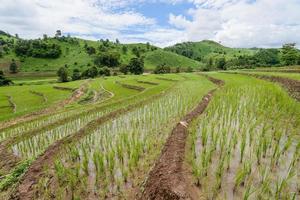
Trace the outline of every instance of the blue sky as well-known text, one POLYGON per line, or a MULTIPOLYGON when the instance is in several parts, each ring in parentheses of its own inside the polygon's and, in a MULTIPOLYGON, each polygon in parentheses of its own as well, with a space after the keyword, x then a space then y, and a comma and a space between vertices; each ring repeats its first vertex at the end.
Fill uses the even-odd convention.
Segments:
POLYGON ((65 34, 69 33, 74 36, 94 40, 105 38, 113 40, 117 38, 123 43, 150 42, 155 45, 163 47, 186 41, 200 41, 206 39, 214 40, 231 47, 278 47, 287 42, 295 42, 300 44, 300 0, 294 0, 62 0, 1 0, 0 7, 0 29, 13 34, 17 33, 24 38, 38 38, 45 34, 53 36, 56 30, 60 29, 65 34))

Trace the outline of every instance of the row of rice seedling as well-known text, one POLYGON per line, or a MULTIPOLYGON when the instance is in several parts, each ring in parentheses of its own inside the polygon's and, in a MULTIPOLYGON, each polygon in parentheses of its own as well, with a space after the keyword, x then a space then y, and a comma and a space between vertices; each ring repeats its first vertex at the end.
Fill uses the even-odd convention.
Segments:
MULTIPOLYGON (((46 126, 55 122, 64 120, 73 116, 77 116, 81 114, 88 114, 91 112, 95 112, 99 110, 99 109, 102 110, 102 106, 100 104, 100 108, 94 108, 81 106, 78 108, 71 110, 64 111, 48 116, 39 118, 39 119, 29 122, 21 124, 12 128, 1 131, 0 132, 0 142, 6 139, 6 138, 21 134, 28 131, 45 126, 46 126), (91 111, 87 112, 87 109, 91 111)), ((116 100, 123 98, 121 97, 126 95, 126 91, 124 91, 125 89, 120 90, 122 91, 116 91, 118 92, 114 97, 115 101, 116 100)), ((98 92, 104 91, 106 93, 107 93, 105 89, 100 85, 99 85, 98 81, 94 81, 91 85, 93 89, 98 88, 99 90, 99 86, 101 86, 101 91, 98 92)), ((105 85, 109 86, 113 84, 113 80, 107 80, 109 81, 104 81, 105 85)), ((169 84, 166 86, 154 86, 161 89, 166 89, 169 84)), ((99 94, 96 99, 100 99, 102 98, 103 94, 99 94)), ((97 102, 101 104, 101 101, 97 102)), ((106 102, 109 103, 111 102, 106 102)))
POLYGON ((46 129, 39 133, 33 136, 34 137, 25 138, 21 141, 15 144, 11 147, 14 154, 22 158, 27 158, 26 159, 38 156, 41 153, 50 145, 54 142, 73 133, 77 131, 91 121, 96 119, 114 110, 114 107, 107 107, 109 108, 97 110, 92 112, 88 112, 66 121, 65 123, 50 129, 46 129))
POLYGON ((203 195, 208 199, 292 199, 299 198, 300 186, 300 165, 299 161, 300 149, 299 135, 300 125, 300 105, 292 99, 278 86, 274 84, 240 75, 223 75, 216 76, 225 79, 227 84, 224 88, 224 90, 217 93, 204 114, 197 121, 194 126, 190 131, 190 150, 188 158, 191 165, 196 185, 198 185, 203 195))
MULTIPOLYGON (((49 122, 49 126, 35 127, 40 125, 38 120, 30 123, 27 123, 23 126, 28 132, 22 132, 22 129, 13 128, 17 130, 21 131, 17 133, 13 132, 10 133, 20 136, 7 139, 9 145, 8 150, 15 154, 20 159, 21 163, 28 161, 28 160, 33 161, 38 155, 42 153, 52 144, 56 141, 76 132, 90 122, 106 114, 119 108, 123 108, 129 105, 146 100, 154 95, 158 95, 168 90, 174 84, 164 83, 157 86, 148 87, 145 91, 134 96, 130 96, 122 99, 121 92, 126 97, 126 94, 123 89, 116 92, 115 101, 109 101, 105 104, 101 105, 97 105, 90 107, 86 110, 87 106, 81 106, 77 108, 79 109, 63 112, 56 115, 57 117, 53 123, 49 122), (26 124, 31 124, 32 129, 27 129, 26 124), (61 118, 60 114, 66 118, 61 118)), ((0 181, 0 185, 5 185, 5 189, 9 187, 17 181, 18 181, 20 173, 18 173, 18 177, 14 177, 14 179, 10 179, 10 174, 14 174, 12 173, 19 168, 19 164, 9 171, 2 172, 4 179, 0 181), (13 182, 9 180, 14 180, 13 182)), ((50 118, 41 118, 40 121, 50 118)), ((113 89, 116 84, 111 84, 113 89)), ((94 83, 93 87, 96 87, 94 83)))
POLYGON ((130 112, 104 124, 87 136, 74 144, 67 146, 64 153, 55 162, 54 169, 48 171, 49 175, 41 179, 36 188, 40 191, 39 198, 47 198, 48 195, 63 199, 72 196, 72 198, 101 198, 112 197, 116 195, 121 198, 125 198, 129 190, 139 184, 136 175, 139 174, 139 178, 144 177, 159 152, 172 128, 179 119, 195 106, 208 91, 215 86, 204 78, 196 75, 192 75, 193 79, 183 82, 166 95, 157 99, 130 112), (43 187, 51 175, 49 174, 53 174, 57 183, 55 188, 47 187, 43 187))

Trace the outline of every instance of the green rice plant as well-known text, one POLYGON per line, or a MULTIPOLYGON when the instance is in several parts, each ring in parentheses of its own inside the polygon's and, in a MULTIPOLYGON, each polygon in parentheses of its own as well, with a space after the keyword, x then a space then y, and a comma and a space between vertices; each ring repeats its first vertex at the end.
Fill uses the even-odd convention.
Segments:
POLYGON ((204 126, 202 130, 202 136, 201 134, 202 138, 201 136, 202 142, 202 146, 205 147, 207 143, 208 137, 207 130, 204 126))
POLYGON ((247 177, 251 172, 251 163, 249 162, 245 162, 242 167, 239 168, 235 176, 234 183, 234 191, 236 191, 237 187, 242 186, 246 185, 245 184, 245 182, 247 177))
POLYGON ((83 155, 82 166, 84 172, 88 177, 89 173, 89 158, 88 153, 86 148, 83 148, 83 153, 82 151, 83 155))
POLYGON ((240 163, 243 163, 244 153, 245 155, 246 141, 246 135, 243 135, 242 138, 242 140, 240 144, 240 163))
POLYGON ((58 181, 58 182, 60 185, 61 186, 65 185, 63 184, 66 183, 66 170, 63 164, 60 160, 56 160, 54 164, 55 173, 57 177, 58 181))
POLYGON ((216 187, 219 191, 221 188, 222 179, 224 172, 224 166, 225 160, 225 156, 222 156, 221 159, 220 159, 215 173, 216 177, 216 187))
POLYGON ((0 191, 3 191, 7 189, 18 181, 21 175, 24 174, 29 167, 32 162, 32 160, 25 160, 18 164, 8 175, 4 176, 4 178, 1 178, 0 183, 0 191))

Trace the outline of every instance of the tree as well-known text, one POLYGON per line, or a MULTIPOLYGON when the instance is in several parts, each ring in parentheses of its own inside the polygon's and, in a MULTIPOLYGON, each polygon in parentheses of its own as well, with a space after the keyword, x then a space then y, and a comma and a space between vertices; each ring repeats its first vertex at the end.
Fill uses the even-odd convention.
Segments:
POLYGON ((186 70, 186 72, 190 73, 193 72, 193 69, 190 65, 186 70))
POLYGON ((74 69, 73 71, 72 78, 73 81, 78 80, 82 79, 81 78, 80 71, 78 69, 74 69))
POLYGON ((125 45, 122 47, 122 50, 123 54, 127 54, 128 49, 127 48, 125 45))
POLYGON ((57 30, 55 36, 57 38, 61 37, 62 33, 61 34, 61 30, 57 30))
POLYGON ((116 40, 116 44, 120 44, 120 42, 118 38, 116 40))
POLYGON ((86 50, 89 55, 95 54, 96 53, 96 49, 93 47, 86 47, 86 50))
POLYGON ((175 73, 180 73, 180 67, 176 67, 175 73))
POLYGON ((68 71, 65 67, 61 67, 57 72, 58 78, 59 76, 59 81, 64 82, 68 82, 68 71))
POLYGON ((147 50, 151 49, 149 48, 151 47, 149 42, 147 42, 146 45, 147 50))
POLYGON ((275 65, 280 63, 279 58, 279 51, 276 49, 260 49, 254 56, 255 60, 256 58, 257 65, 262 66, 266 66, 275 65))
POLYGON ((133 47, 132 52, 136 57, 140 57, 140 51, 137 47, 133 47))
POLYGON ((110 69, 107 67, 102 67, 101 69, 100 67, 99 74, 99 75, 104 76, 110 76, 111 74, 110 69))
POLYGON ((43 34, 43 40, 47 40, 48 38, 47 34, 43 34))
POLYGON ((94 78, 98 75, 98 69, 94 66, 95 67, 91 67, 89 70, 89 77, 94 78))
POLYGON ((119 69, 120 72, 126 75, 129 71, 129 67, 126 65, 121 65, 119 69))
POLYGON ((216 61, 216 66, 217 68, 222 70, 226 70, 226 66, 224 65, 226 65, 226 61, 224 57, 220 58, 219 57, 216 61))
POLYGON ((210 57, 207 63, 207 68, 212 68, 213 66, 213 59, 214 58, 210 57))
POLYGON ((298 60, 299 53, 295 46, 297 45, 295 43, 291 43, 289 44, 284 44, 282 48, 282 60, 285 65, 292 65, 297 64, 298 60))
POLYGON ((6 78, 4 75, 3 71, 0 70, 0 86, 4 86, 12 84, 12 81, 6 78))
POLYGON ((132 58, 130 61, 129 66, 128 64, 129 71, 133 74, 140 75, 138 74, 143 74, 144 70, 144 63, 142 58, 132 58))
POLYGON ((100 67, 103 66, 113 67, 117 67, 120 63, 119 58, 120 60, 120 54, 117 52, 105 52, 100 54, 95 58, 94 62, 95 64, 96 65, 100 67))
POLYGON ((12 73, 17 73, 18 69, 18 67, 15 61, 16 60, 12 60, 12 61, 9 68, 11 74, 12 73))
POLYGON ((164 63, 162 64, 157 66, 154 71, 155 74, 163 74, 170 73, 171 72, 171 68, 164 63))

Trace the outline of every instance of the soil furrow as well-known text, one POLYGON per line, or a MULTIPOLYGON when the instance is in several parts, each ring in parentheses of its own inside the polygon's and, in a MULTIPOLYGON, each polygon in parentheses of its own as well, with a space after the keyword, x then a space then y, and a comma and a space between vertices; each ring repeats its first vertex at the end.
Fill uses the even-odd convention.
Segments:
POLYGON ((69 135, 62 139, 57 141, 49 147, 45 152, 34 161, 22 178, 14 193, 12 195, 10 199, 33 199, 34 193, 34 185, 38 183, 39 178, 43 175, 43 170, 46 165, 51 165, 54 161, 56 156, 58 155, 65 145, 75 142, 87 135, 98 128, 101 124, 126 113, 151 101, 161 96, 165 95, 169 91, 165 91, 158 94, 134 104, 132 104, 124 108, 119 109, 90 122, 84 127, 77 132, 71 135, 69 135))
MULTIPOLYGON (((138 195, 140 200, 168 200, 191 199, 196 199, 195 194, 197 193, 191 184, 187 177, 186 172, 183 166, 185 155, 185 149, 186 141, 188 134, 188 126, 191 121, 198 116, 203 113, 212 98, 213 94, 216 89, 209 92, 202 100, 194 110, 193 110, 184 117, 181 122, 179 122, 173 130, 166 143, 159 158, 153 168, 150 172, 147 180, 143 189, 142 194, 138 195)), ((220 86, 224 84, 224 82, 220 80, 215 79, 211 77, 205 76, 210 80, 220 86)))

